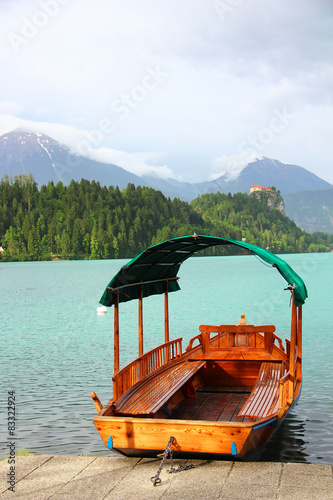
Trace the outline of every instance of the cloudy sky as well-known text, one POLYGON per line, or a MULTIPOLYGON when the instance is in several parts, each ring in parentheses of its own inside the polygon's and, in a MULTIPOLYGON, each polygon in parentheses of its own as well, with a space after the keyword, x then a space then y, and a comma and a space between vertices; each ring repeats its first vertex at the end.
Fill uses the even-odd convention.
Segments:
POLYGON ((19 127, 46 133, 81 154, 117 164, 137 174, 153 171, 158 175, 194 182, 215 178, 228 171, 230 176, 235 176, 244 163, 260 155, 303 166, 333 184, 332 70, 333 2, 328 0, 97 0, 0 0, 0 134, 19 127))

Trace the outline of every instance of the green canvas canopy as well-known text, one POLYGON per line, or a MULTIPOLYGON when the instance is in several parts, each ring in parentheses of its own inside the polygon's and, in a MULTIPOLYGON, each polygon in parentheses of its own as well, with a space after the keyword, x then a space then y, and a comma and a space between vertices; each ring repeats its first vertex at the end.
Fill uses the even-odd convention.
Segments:
POLYGON ((212 246, 231 244, 243 248, 259 257, 264 261, 277 269, 294 290, 295 303, 297 307, 303 304, 307 296, 306 286, 298 274, 283 260, 269 251, 248 243, 231 239, 194 234, 193 235, 170 239, 148 248, 122 267, 109 283, 101 298, 100 303, 106 306, 112 306, 115 301, 115 294, 118 294, 120 303, 139 298, 140 294, 144 297, 156 294, 162 294, 165 290, 165 283, 168 283, 168 292, 180 290, 177 274, 181 264, 193 254, 212 246))

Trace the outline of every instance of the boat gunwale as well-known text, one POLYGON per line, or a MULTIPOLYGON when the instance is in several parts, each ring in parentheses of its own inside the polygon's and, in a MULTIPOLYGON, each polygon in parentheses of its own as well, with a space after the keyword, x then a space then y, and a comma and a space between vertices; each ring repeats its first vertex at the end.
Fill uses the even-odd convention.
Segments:
MULTIPOLYGON (((148 417, 139 417, 111 415, 103 415, 97 414, 93 419, 95 425, 99 421, 116 421, 124 423, 138 422, 148 424, 163 424, 164 426, 171 425, 189 425, 193 427, 197 427, 201 425, 203 427, 224 427, 237 428, 241 427, 248 428, 252 428, 262 424, 269 424, 273 420, 278 420, 278 412, 275 413, 263 418, 259 418, 255 421, 251 422, 240 422, 200 420, 172 419, 172 418, 164 419, 148 417)), ((290 409, 286 410, 286 414, 290 409)))

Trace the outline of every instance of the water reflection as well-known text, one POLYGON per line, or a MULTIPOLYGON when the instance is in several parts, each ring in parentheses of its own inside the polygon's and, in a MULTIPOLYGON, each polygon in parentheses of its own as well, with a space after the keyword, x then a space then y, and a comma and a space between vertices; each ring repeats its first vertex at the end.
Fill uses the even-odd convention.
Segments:
POLYGON ((267 445, 260 457, 259 461, 294 462, 310 462, 310 456, 307 452, 307 441, 305 440, 306 430, 306 421, 301 419, 299 416, 291 413, 286 418, 271 440, 267 445))

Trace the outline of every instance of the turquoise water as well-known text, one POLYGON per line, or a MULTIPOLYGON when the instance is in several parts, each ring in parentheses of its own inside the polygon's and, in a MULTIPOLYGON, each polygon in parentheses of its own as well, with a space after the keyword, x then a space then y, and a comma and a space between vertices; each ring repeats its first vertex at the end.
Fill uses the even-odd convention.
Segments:
MULTIPOLYGON (((35 453, 109 455, 92 422, 96 410, 89 394, 95 390, 104 405, 111 397, 113 364, 113 310, 104 315, 98 315, 96 309, 105 286, 126 260, 26 263, 0 263, 1 391, 1 406, 5 418, 1 418, 2 445, 0 456, 5 454, 8 435, 6 410, 8 391, 16 391, 16 425, 17 449, 28 449, 35 453)), ((261 460, 301 461, 333 464, 333 392, 332 387, 333 327, 332 307, 333 299, 333 254, 298 254, 282 256, 303 278, 308 288, 309 297, 303 309, 303 388, 300 401, 262 455, 261 460)), ((283 339, 290 334, 290 293, 283 290, 286 284, 280 274, 260 262, 254 256, 193 258, 183 264, 179 274, 182 291, 169 295, 170 338, 183 337, 183 350, 191 337, 197 334, 199 324, 236 323, 244 311, 249 323, 261 324, 275 323, 277 335, 283 339)), ((148 350, 162 342, 164 337, 164 309, 163 296, 154 296, 144 300, 144 350, 148 350)), ((137 302, 120 305, 121 366, 137 357, 137 302)))

